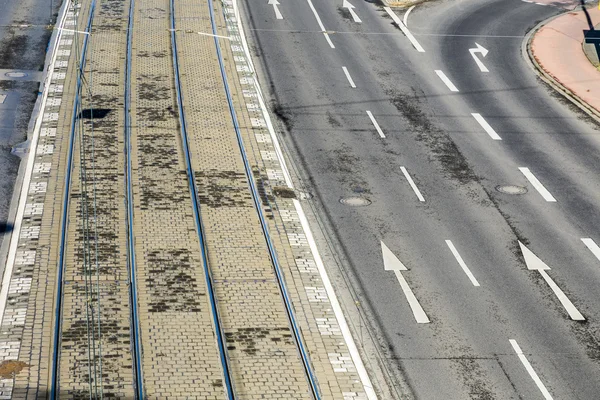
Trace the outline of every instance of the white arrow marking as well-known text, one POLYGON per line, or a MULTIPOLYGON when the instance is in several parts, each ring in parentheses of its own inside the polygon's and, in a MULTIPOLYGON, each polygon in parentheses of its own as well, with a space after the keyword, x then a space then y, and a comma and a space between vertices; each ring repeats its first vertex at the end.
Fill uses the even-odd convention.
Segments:
POLYGON ((543 395, 545 400, 554 400, 539 377, 525 356, 522 351, 516 340, 510 339, 509 341, 520 360, 533 380, 536 384, 536 385, 543 395))
POLYGON ((425 52, 425 51, 405 25, 390 7, 384 7, 385 10, 390 16, 397 25, 407 37, 419 53, 420 52, 425 52))
POLYGON ((476 53, 481 53, 482 57, 486 57, 487 53, 488 55, 488 50, 482 46, 477 43, 475 43, 477 47, 469 49, 469 51, 474 59, 477 65, 482 72, 490 72, 487 68, 483 63, 475 54, 476 53))
POLYGON ((472 113, 472 115, 493 140, 502 140, 501 138, 483 117, 478 113, 472 113))
POLYGON ((342 6, 343 8, 347 8, 351 15, 354 21, 354 22, 361 23, 362 21, 358 16, 354 10, 355 7, 347 0, 343 0, 343 4, 342 6))
POLYGON ((600 247, 590 238, 581 238, 582 241, 594 255, 599 261, 600 259, 600 247))
POLYGON ((455 258, 473 285, 477 287, 480 286, 480 285, 462 258, 458 251, 454 245, 451 240, 445 240, 445 241, 447 245, 450 249, 455 258))
POLYGON ((417 323, 429 323, 430 321, 406 281, 400 272, 408 269, 403 264, 381 240, 381 245, 384 264, 384 270, 393 270, 408 301, 417 323))
POLYGON ((279 0, 269 0, 268 4, 273 6, 276 18, 277 19, 283 19, 283 17, 280 11, 279 10, 278 5, 280 5, 281 4, 277 1, 279 0))
POLYGON ((530 168, 520 167, 519 170, 521 171, 534 187, 547 202, 556 202, 556 200, 550 193, 542 184, 533 174, 529 169, 530 168))
POLYGON ((527 266, 528 270, 538 270, 538 271, 553 291, 569 315, 572 320, 584 321, 585 319, 556 283, 551 278, 546 271, 551 268, 546 264, 529 249, 519 241, 519 245, 527 266))

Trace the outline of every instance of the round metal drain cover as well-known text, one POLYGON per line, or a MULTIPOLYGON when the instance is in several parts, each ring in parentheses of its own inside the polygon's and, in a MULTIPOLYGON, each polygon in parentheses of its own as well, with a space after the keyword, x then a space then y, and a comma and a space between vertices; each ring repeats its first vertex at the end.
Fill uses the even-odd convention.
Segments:
POLYGON ((340 199, 340 203, 344 204, 345 205, 356 207, 367 206, 371 204, 371 201, 365 198, 361 197, 348 197, 340 199))
POLYGON ((527 188, 521 186, 513 185, 498 185, 500 186, 496 186, 496 190, 502 193, 514 195, 518 195, 527 193, 527 188))
POLYGON ((5 76, 15 78, 22 78, 27 76, 27 74, 22 72, 12 71, 13 72, 9 72, 5 73, 5 76))

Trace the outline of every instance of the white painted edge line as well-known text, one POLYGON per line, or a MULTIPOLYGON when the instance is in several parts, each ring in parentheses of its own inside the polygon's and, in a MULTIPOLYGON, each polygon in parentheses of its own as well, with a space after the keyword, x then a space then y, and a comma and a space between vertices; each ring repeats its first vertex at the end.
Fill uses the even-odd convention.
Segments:
POLYGON ((351 76, 350 75, 348 70, 347 67, 343 66, 342 68, 348 81, 349 81, 350 85, 352 88, 356 88, 356 86, 351 76))
POLYGON ((473 113, 471 114, 486 132, 493 140, 503 140, 479 113, 473 113))
POLYGON ((600 247, 590 238, 582 238, 581 240, 588 248, 594 255, 599 261, 600 259, 600 247))
MULTIPOLYGON (((318 270, 338 323, 349 352, 368 399, 371 400, 378 400, 377 396, 355 343, 332 285, 319 252, 306 216, 299 201, 294 198, 293 202, 301 223, 318 270)), ((237 2, 237 0, 232 0, 238 26, 244 50, 247 60, 253 71, 255 87, 258 92, 259 103, 270 135, 288 187, 294 189, 293 184, 278 138, 276 134, 269 114, 256 76, 250 52, 246 40, 237 2)), ((307 0, 311 6, 312 6, 311 0, 307 0)), ((315 10, 318 21, 320 20, 315 10)))
POLYGON ((539 269, 538 271, 553 291, 565 309, 568 313, 570 318, 577 321, 584 321, 585 318, 579 311, 571 301, 554 281, 548 274, 545 269, 539 269))
POLYGON ((529 168, 523 167, 519 167, 519 169, 530 182, 534 187, 547 202, 556 202, 556 200, 550 193, 535 176, 530 172, 529 168))
POLYGON ((416 321, 416 322, 421 324, 430 323, 430 321, 419 302, 400 271, 398 270, 393 270, 407 299, 416 321))
POLYGON ((4 273, 2 280, 0 291, 0 324, 2 323, 7 302, 9 286, 11 281, 20 234, 22 221, 26 205, 36 154, 36 150, 39 138, 50 85, 55 66, 57 55, 57 50, 60 43, 68 9, 70 2, 64 4, 63 13, 57 30, 57 34, 52 51, 52 56, 44 84, 41 106, 34 127, 28 155, 26 168, 23 180, 13 229, 10 240, 10 244, 4 273))
POLYGON ((425 202, 425 200, 415 183, 412 178, 409 174, 407 170, 404 166, 401 166, 400 168, 411 187, 421 202, 425 202))
POLYGON ((454 245, 451 240, 445 240, 446 243, 449 248, 457 261, 473 285, 474 286, 479 287, 480 285, 462 258, 458 251, 454 245))
POLYGON ((450 80, 445 74, 443 71, 439 70, 435 70, 435 72, 438 76, 446 85, 452 92, 459 92, 459 90, 457 88, 450 80))
POLYGON ((330 38, 313 4, 311 0, 307 0, 308 3, 318 23, 320 28, 324 35, 328 43, 332 49, 336 49, 330 38))
POLYGON ((544 397, 545 400, 553 400, 553 399, 549 392, 533 368, 530 363, 525 356, 522 351, 516 340, 510 339, 509 341, 520 360, 531 377, 544 397))
POLYGON ((390 7, 384 7, 385 10, 392 19, 406 36, 418 52, 425 52, 424 48, 420 44, 406 26, 395 13, 390 7))
POLYGON ((370 119, 372 123, 376 129, 378 133, 381 138, 386 138, 385 134, 384 134, 376 120, 371 112, 367 110, 366 112, 370 119))
POLYGON ((411 12, 416 6, 417 5, 413 5, 407 10, 403 17, 403 21, 405 26, 408 28, 408 17, 411 12))

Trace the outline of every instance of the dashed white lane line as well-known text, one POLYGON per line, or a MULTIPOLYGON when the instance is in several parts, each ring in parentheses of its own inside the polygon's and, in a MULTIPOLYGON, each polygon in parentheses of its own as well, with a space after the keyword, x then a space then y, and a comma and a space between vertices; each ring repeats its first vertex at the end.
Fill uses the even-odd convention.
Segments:
POLYGON ((435 70, 435 72, 438 76, 446 85, 452 92, 459 92, 459 90, 457 88, 450 80, 445 74, 443 71, 439 70, 435 70))
POLYGON ((384 134, 376 120, 371 112, 367 110, 366 112, 369 117, 370 118, 378 133, 381 138, 386 138, 385 134, 384 134))
POLYGON ((384 7, 385 10, 392 19, 406 36, 418 52, 425 52, 424 48, 420 44, 406 26, 394 12, 390 7, 384 7))
POLYGON ((523 167, 519 167, 520 172, 521 171, 534 187, 547 202, 556 202, 556 200, 550 193, 533 174, 528 168, 523 167))
POLYGON ((549 392, 523 353, 518 343, 514 339, 510 339, 509 341, 517 355, 529 374, 544 397, 545 400, 553 400, 553 399, 549 392))
POLYGON ((404 166, 400 166, 401 170, 418 198, 420 202, 425 202, 425 200, 415 183, 412 178, 409 174, 407 170, 404 166))
POLYGON ((582 241, 594 255, 599 261, 600 259, 600 247, 590 238, 581 238, 582 241))
POLYGON ((446 243, 449 248, 457 261, 471 282, 474 286, 479 287, 480 285, 462 258, 458 251, 454 245, 451 240, 445 240, 446 243))
POLYGON ((324 35, 328 43, 333 50, 335 47, 328 34, 327 31, 324 26, 311 0, 307 0, 308 3, 318 23, 320 28, 324 35))
POLYGON ((472 113, 472 115, 475 119, 477 121, 493 140, 502 140, 501 138, 483 117, 478 113, 472 113))
POLYGON ((343 66, 342 68, 346 77, 349 82, 351 87, 354 88, 356 88, 356 86, 351 76, 350 75, 348 70, 347 67, 343 66))
POLYGON ((404 24, 408 29, 408 22, 407 24, 408 18, 408 17, 410 13, 416 6, 415 4, 408 9, 404 15, 403 20, 404 24))

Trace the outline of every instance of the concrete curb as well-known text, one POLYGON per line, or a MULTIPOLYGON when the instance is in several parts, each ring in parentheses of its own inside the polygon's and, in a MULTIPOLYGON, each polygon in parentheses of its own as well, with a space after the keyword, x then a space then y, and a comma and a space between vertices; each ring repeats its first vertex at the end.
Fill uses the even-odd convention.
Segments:
POLYGON ((544 26, 551 21, 567 13, 580 9, 579 7, 577 8, 551 17, 541 22, 526 34, 525 39, 522 44, 522 53, 525 60, 539 77, 540 78, 560 94, 587 114, 597 122, 600 123, 600 111, 591 106, 573 92, 558 81, 544 69, 536 59, 531 48, 532 41, 536 33, 544 26))

